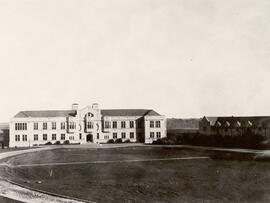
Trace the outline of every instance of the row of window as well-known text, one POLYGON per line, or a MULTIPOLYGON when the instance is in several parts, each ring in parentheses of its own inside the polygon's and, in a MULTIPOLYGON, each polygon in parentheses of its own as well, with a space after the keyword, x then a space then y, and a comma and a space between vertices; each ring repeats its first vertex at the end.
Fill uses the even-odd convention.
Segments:
MULTIPOLYGON (((129 137, 128 137, 126 132, 122 132, 121 134, 121 138, 124 139, 134 139, 135 137, 135 133, 134 132, 130 132, 129 135, 129 137)), ((118 137, 118 133, 114 132, 116 133, 113 133, 113 139, 117 139, 118 137)), ((109 135, 104 135, 104 139, 108 139, 107 140, 109 139, 109 135)), ((97 139, 100 139, 99 134, 98 132, 97 135, 97 139)))
MULTIPOLYGON (((104 124, 104 128, 107 129, 112 128, 110 127, 114 128, 118 128, 118 122, 116 121, 111 122, 109 121, 105 121, 104 124), (112 127, 111 125, 112 123, 112 127)), ((127 121, 121 121, 121 128, 127 128, 127 121)), ((129 121, 129 128, 134 128, 135 126, 135 121, 129 121)), ((140 125, 138 121, 138 128, 140 128, 140 125)))
MULTIPOLYGON (((40 138, 38 134, 34 134, 34 141, 37 141, 41 139, 41 140, 46 141, 48 140, 48 136, 47 134, 43 134, 41 138, 40 138)), ((27 135, 21 135, 23 136, 17 135, 15 135, 15 141, 21 141, 21 137, 22 137, 22 141, 27 141, 27 135)), ((61 140, 65 140, 66 139, 66 135, 65 134, 61 134, 60 137, 61 140)), ((51 140, 56 140, 56 134, 52 134, 51 136, 51 140)), ((69 140, 74 140, 74 136, 69 136, 69 140)), ((80 139, 82 139, 81 133, 80 135, 80 139)))
MULTIPOLYGON (((42 136, 42 140, 45 141, 49 140, 48 139, 48 135, 47 134, 43 134, 42 136)), ((66 140, 66 136, 64 133, 60 135, 60 140, 66 140)), ((39 140, 39 136, 38 134, 34 134, 34 141, 38 141, 39 140)), ((56 134, 52 134, 51 136, 51 140, 56 140, 56 134)), ((74 136, 69 136, 69 140, 74 140, 74 136)), ((81 133, 79 139, 82 139, 81 133)))
MULTIPOLYGON (((15 123, 15 130, 27 130, 27 123, 15 123)), ((74 122, 69 122, 69 129, 75 129, 76 127, 76 123, 74 122)), ((42 124, 42 128, 43 130, 47 130, 48 128, 48 124, 47 122, 43 122, 42 124)), ((61 122, 60 128, 61 130, 65 130, 66 128, 66 122, 61 122)), ((56 122, 51 122, 51 128, 52 130, 56 130, 56 122)), ((35 122, 34 125, 34 130, 39 130, 39 126, 38 122, 35 122)))
MULTIPOLYGON (((27 123, 15 123, 15 130, 27 130, 27 123)), ((150 121, 150 128, 160 128, 160 121, 150 121)), ((68 125, 69 129, 76 129, 76 123, 74 122, 69 122, 68 125)), ((88 130, 89 129, 93 129, 94 127, 94 123, 92 122, 87 122, 86 126, 88 130)), ((111 122, 109 121, 105 121, 104 126, 106 129, 111 128, 111 122)), ((48 124, 47 122, 43 122, 42 124, 42 128, 43 130, 47 130, 48 128, 48 124)), ((129 121, 129 128, 134 128, 135 126, 135 121, 129 121)), ((117 121, 113 121, 112 124, 112 128, 118 128, 118 123, 117 121)), ((51 128, 52 130, 56 130, 56 122, 51 122, 51 128)), ((61 122, 61 130, 67 129, 66 128, 66 122, 61 122)), ((121 128, 125 128, 127 127, 126 123, 128 123, 125 121, 121 121, 121 128)), ((34 125, 34 130, 38 130, 39 128, 38 122, 35 122, 34 125)), ((142 127, 141 126, 139 121, 138 124, 138 128, 142 127)))
MULTIPOLYGON (((48 139, 48 135, 47 134, 43 134, 42 136, 42 140, 45 141, 49 140, 48 139)), ((40 140, 40 138, 38 134, 34 134, 34 141, 36 141, 40 140)), ((51 140, 56 140, 56 134, 52 134, 51 136, 51 140)), ((65 134, 61 134, 61 135, 60 139, 63 140, 65 140, 65 134)))
POLYGON ((150 128, 160 128, 161 124, 160 126, 160 121, 150 121, 150 128))
MULTIPOLYGON (((215 128, 218 130, 224 130, 226 132, 230 131, 229 130, 229 129, 232 130, 236 130, 238 132, 242 129, 244 128, 233 128, 225 127, 223 128, 215 128)), ((207 127, 204 126, 203 129, 203 131, 207 131, 207 127)), ((261 127, 256 128, 260 131, 262 131, 263 128, 261 127)), ((245 128, 248 129, 253 129, 251 128, 245 128)))
MULTIPOLYGON (((15 141, 20 141, 21 136, 19 135, 15 135, 15 141)), ((27 141, 27 135, 22 135, 22 141, 27 141)))
MULTIPOLYGON (((155 138, 155 132, 150 132, 150 138, 155 138)), ((161 138, 161 132, 156 132, 156 138, 161 138)))
POLYGON ((27 130, 27 123, 15 123, 15 130, 27 130))
MULTIPOLYGON (((124 139, 133 139, 135 138, 135 133, 134 132, 130 132, 129 134, 129 138, 128 137, 125 132, 122 132, 121 134, 121 138, 124 139)), ((113 139, 117 139, 118 137, 118 133, 114 132, 116 133, 113 133, 113 139)))

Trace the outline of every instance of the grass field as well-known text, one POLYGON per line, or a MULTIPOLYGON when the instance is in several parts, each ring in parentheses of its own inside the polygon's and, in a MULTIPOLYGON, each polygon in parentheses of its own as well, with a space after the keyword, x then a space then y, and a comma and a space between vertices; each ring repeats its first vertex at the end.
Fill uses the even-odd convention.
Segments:
POLYGON ((52 192, 99 202, 208 202, 270 202, 270 163, 253 161, 253 154, 244 154, 182 149, 183 148, 141 147, 130 147, 128 148, 102 149, 58 149, 26 154, 4 160, 13 167, 7 167, 0 173, 5 173, 5 177, 17 182, 40 189, 52 192), (197 157, 200 156, 209 156, 209 159, 163 160, 128 162, 116 162, 120 160, 141 160, 175 158, 186 157, 197 157), (60 163, 81 162, 92 162, 94 161, 117 161, 109 163, 92 163, 61 165, 60 163), (59 163, 58 165, 28 166, 31 164, 45 164, 43 163, 59 163), (37 181, 43 182, 37 185, 37 181))

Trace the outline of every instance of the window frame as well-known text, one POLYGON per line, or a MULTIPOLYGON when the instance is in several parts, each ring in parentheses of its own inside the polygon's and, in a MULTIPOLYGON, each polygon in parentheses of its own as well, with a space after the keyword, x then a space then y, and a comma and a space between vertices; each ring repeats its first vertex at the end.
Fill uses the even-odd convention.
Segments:
POLYGON ((47 129, 48 125, 47 127, 47 122, 43 122, 43 130, 47 130, 48 128, 47 129))
POLYGON ((52 130, 56 130, 56 122, 52 122, 52 130))
POLYGON ((66 138, 65 139, 65 134, 63 133, 61 133, 60 140, 65 140, 66 138))
POLYGON ((126 139, 126 133, 124 132, 121 133, 121 138, 124 139, 126 139))
POLYGON ((155 122, 151 120, 149 125, 151 129, 152 128, 155 128, 155 122))
POLYGON ((113 127, 115 130, 118 126, 117 125, 117 121, 113 121, 113 127))
POLYGON ((47 134, 43 134, 43 141, 47 141, 48 139, 48 138, 47 134))
POLYGON ((135 133, 134 132, 130 132, 130 139, 134 139, 135 137, 135 133))
POLYGON ((38 141, 38 134, 34 134, 34 141, 38 141))

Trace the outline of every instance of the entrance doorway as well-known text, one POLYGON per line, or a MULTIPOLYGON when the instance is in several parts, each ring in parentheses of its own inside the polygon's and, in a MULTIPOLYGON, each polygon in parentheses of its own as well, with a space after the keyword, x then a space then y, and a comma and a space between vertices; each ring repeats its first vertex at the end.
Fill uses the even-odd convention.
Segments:
POLYGON ((86 138, 86 141, 89 142, 93 142, 93 135, 92 134, 88 134, 86 138))

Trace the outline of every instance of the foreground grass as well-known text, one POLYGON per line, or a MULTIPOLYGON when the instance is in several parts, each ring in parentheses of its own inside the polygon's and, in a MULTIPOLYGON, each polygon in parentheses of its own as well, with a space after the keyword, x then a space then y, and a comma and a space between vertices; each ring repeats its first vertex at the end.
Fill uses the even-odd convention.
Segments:
POLYGON ((28 154, 17 156, 8 160, 9 163, 15 166, 20 164, 85 161, 111 160, 124 160, 158 158, 188 157, 193 156, 209 156, 211 159, 203 160, 188 160, 122 163, 96 164, 89 164, 62 166, 45 166, 5 168, 3 172, 7 178, 29 186, 48 191, 57 193, 100 202, 122 202, 126 201, 135 202, 200 202, 204 201, 217 202, 263 202, 270 201, 270 163, 253 161, 254 155, 250 154, 227 153, 221 152, 190 150, 175 148, 129 147, 131 148, 107 149, 61 149, 28 154), (37 181, 42 181, 42 184, 37 184, 37 181))

